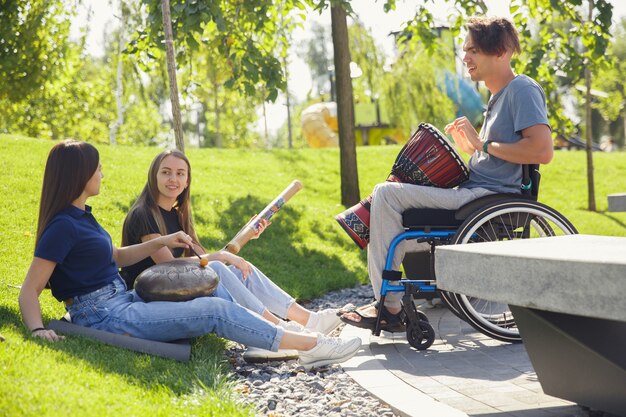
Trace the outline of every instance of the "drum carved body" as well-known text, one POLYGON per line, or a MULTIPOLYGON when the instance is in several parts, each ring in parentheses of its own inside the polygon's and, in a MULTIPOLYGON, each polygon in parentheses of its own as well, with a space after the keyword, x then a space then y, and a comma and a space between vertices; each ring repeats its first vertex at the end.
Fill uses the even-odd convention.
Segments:
MULTIPOLYGON (((387 181, 406 183, 443 188, 452 188, 469 179, 469 172, 466 165, 446 138, 433 125, 422 123, 397 156, 387 181)), ((336 220, 361 249, 365 248, 369 242, 370 209, 372 200, 371 194, 354 206, 336 216, 336 220)))
POLYGON ((195 262, 172 261, 155 265, 143 271, 137 278, 135 284, 135 289, 138 295, 146 301, 185 301, 204 296, 209 296, 215 289, 219 282, 219 278, 216 272, 210 267, 202 267, 199 263, 195 262))

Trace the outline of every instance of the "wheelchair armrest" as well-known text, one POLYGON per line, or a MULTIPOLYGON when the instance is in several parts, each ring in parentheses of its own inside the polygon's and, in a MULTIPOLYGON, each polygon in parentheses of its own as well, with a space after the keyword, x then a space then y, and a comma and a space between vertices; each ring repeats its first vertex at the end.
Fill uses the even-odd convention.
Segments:
POLYGON ((477 210, 488 205, 499 201, 515 199, 534 200, 532 196, 514 193, 499 193, 485 196, 469 202, 455 211, 455 219, 461 221, 466 219, 477 210))

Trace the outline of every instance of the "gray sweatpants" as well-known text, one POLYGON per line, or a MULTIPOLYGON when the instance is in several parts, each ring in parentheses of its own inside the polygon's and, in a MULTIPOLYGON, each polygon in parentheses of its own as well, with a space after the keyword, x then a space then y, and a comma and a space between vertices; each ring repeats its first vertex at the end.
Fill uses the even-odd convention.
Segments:
MULTIPOLYGON (((466 189, 462 188, 447 189, 394 182, 385 182, 375 186, 372 200, 370 218, 370 241, 368 247, 368 271, 376 300, 380 300, 380 292, 382 284, 382 275, 388 250, 392 239, 405 230, 402 224, 402 212, 410 208, 429 208, 456 209, 473 200, 494 192, 481 188, 466 189)), ((419 244, 412 240, 405 240, 398 245, 393 260, 393 270, 398 270, 406 252, 426 250, 428 243, 419 244)), ((392 292, 387 295, 385 305, 389 307, 399 307, 402 293, 392 292)))

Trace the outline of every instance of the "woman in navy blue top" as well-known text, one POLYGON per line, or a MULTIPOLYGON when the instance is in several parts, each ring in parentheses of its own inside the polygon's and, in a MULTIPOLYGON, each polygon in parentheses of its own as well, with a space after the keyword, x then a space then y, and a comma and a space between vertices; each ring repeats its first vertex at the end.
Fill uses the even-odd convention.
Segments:
POLYGON ((360 338, 345 339, 331 338, 318 334, 292 332, 276 326, 263 318, 228 299, 228 293, 181 302, 145 302, 133 291, 127 291, 125 283, 118 273, 118 267, 133 264, 162 248, 188 248, 194 241, 183 231, 158 237, 142 243, 121 248, 114 247, 108 233, 98 224, 86 202, 88 198, 99 193, 103 174, 96 148, 84 142, 70 140, 57 143, 50 152, 45 168, 38 223, 35 253, 19 295, 19 303, 24 323, 34 336, 53 341, 63 338, 44 326, 39 301, 40 294, 48 282, 55 298, 63 301, 75 324, 120 334, 126 334, 150 340, 172 340, 194 337, 213 332, 221 336, 243 344, 275 351, 280 348, 299 350, 300 362, 306 367, 319 366, 343 361, 354 355, 360 346, 360 338))

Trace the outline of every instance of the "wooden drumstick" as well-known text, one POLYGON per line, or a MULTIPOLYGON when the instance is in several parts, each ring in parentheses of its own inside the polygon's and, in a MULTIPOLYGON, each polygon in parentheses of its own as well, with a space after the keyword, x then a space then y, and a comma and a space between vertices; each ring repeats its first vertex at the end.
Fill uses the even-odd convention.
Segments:
POLYGON ((246 243, 256 234, 259 227, 259 223, 262 218, 269 221, 274 214, 279 211, 281 207, 299 191, 303 188, 302 184, 299 180, 295 180, 287 187, 270 203, 255 217, 252 219, 244 226, 238 232, 224 248, 226 250, 236 255, 246 243))
POLYGON ((189 247, 191 251, 199 260, 200 266, 204 268, 205 267, 207 266, 209 261, 205 258, 203 258, 194 250, 193 245, 189 247))

